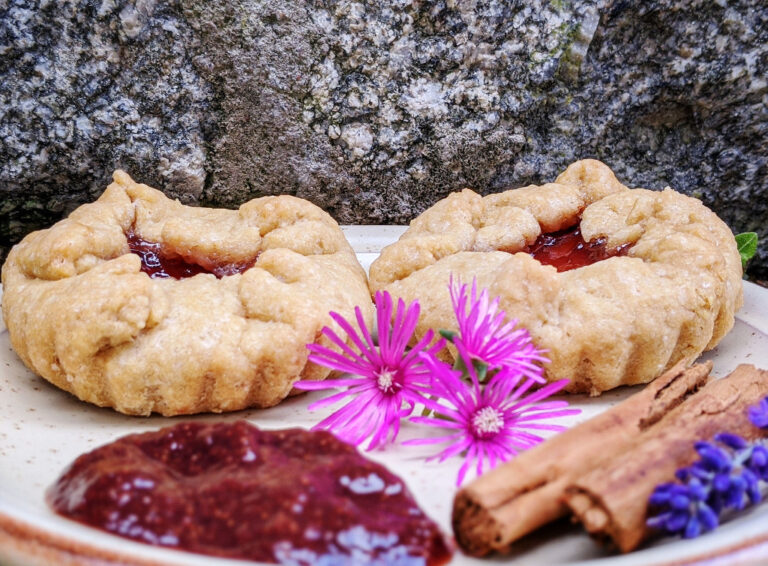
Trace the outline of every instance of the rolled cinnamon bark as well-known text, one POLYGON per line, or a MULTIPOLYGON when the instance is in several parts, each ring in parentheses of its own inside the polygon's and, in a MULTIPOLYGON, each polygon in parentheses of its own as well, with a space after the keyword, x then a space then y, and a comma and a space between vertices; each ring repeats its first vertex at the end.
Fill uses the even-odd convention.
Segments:
POLYGON ((740 365, 727 377, 710 382, 695 395, 665 416, 662 422, 638 436, 626 451, 571 483, 566 489, 565 502, 591 535, 612 540, 622 552, 628 552, 636 548, 651 533, 646 524, 649 497, 658 484, 673 481, 675 470, 693 463, 698 457, 693 444, 699 440, 711 440, 714 435, 721 432, 730 432, 751 440, 767 435, 766 431, 754 426, 748 419, 747 408, 758 403, 768 395, 768 371, 758 369, 750 365, 740 365))
POLYGON ((652 426, 699 389, 705 382, 712 366, 711 361, 688 368, 681 362, 658 378, 641 391, 610 409, 591 419, 559 434, 482 476, 459 491, 455 497, 453 511, 453 528, 457 541, 467 553, 479 556, 495 551, 506 552, 514 541, 543 525, 569 513, 562 500, 565 490, 576 478, 607 461, 616 454, 625 450, 640 432, 652 426))

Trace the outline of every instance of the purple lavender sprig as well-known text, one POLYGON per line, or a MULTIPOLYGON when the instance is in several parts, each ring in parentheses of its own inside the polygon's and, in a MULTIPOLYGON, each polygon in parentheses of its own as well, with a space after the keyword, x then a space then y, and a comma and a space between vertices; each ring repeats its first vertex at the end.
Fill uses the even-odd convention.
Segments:
MULTIPOLYGON (((667 483, 657 486, 649 500, 649 506, 655 513, 646 520, 649 527, 687 538, 694 538, 705 532, 715 529, 720 523, 720 515, 729 510, 741 510, 747 506, 759 503, 762 499, 761 484, 768 482, 768 447, 763 439, 750 443, 740 436, 729 433, 722 433, 714 436, 714 442, 701 441, 694 444, 700 458, 691 465, 676 471, 676 477, 680 483, 667 483)), ((768 397, 757 405, 748 409, 748 417, 756 427, 768 430, 768 397)))

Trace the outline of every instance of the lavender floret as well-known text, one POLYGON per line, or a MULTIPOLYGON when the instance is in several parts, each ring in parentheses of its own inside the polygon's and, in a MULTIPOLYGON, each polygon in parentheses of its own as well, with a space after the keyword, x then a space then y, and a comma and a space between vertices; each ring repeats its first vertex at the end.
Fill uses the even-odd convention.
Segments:
POLYGON ((748 417, 753 424, 759 428, 768 428, 768 397, 765 397, 759 404, 748 409, 748 417))
POLYGON ((708 488, 693 476, 687 484, 663 484, 657 487, 650 499, 651 506, 665 507, 665 511, 649 519, 647 523, 649 527, 658 529, 687 538, 693 538, 704 532, 712 530, 719 525, 718 514, 707 504, 708 488))
POLYGON ((749 460, 748 458, 746 465, 759 479, 765 482, 768 482, 768 447, 761 445, 757 445, 753 447, 749 460))

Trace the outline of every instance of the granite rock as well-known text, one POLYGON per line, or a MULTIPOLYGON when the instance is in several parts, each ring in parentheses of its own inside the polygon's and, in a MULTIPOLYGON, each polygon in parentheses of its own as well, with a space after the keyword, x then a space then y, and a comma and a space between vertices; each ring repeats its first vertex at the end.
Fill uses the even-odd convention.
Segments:
MULTIPOLYGON (((101 192, 117 166, 186 203, 231 207, 256 196, 285 193, 311 199, 344 223, 404 223, 449 192, 467 186, 484 193, 553 179, 568 163, 584 156, 606 161, 627 185, 659 189, 667 185, 702 199, 737 232, 753 230, 768 239, 768 5, 760 1, 686 0, 575 0, 313 1, 298 4, 275 0, 204 1, 110 0, 96 1, 0 0, 0 245, 4 252, 27 232, 49 224, 101 192)), ((768 279, 768 246, 764 245, 749 269, 753 276, 768 279)))

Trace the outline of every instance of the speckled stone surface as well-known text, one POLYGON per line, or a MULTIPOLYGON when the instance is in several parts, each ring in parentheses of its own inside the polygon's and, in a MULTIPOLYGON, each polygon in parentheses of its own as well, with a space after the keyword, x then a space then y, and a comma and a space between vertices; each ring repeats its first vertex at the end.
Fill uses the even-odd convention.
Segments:
MULTIPOLYGON (((553 179, 567 164, 581 157, 597 157, 610 165, 625 184, 657 189, 669 186, 701 198, 737 232, 755 230, 768 239, 768 5, 760 0, 543 1, 478 0, 358 2, 342 0, 299 3, 272 0, 204 1, 108 0, 79 2, 0 0, 0 247, 3 252, 29 230, 46 226, 102 191, 116 166, 186 203, 232 206, 259 195, 286 193, 311 199, 344 223, 404 223, 449 192, 467 186, 484 193, 553 179)), ((768 279, 768 246, 764 244, 749 273, 768 279)))

